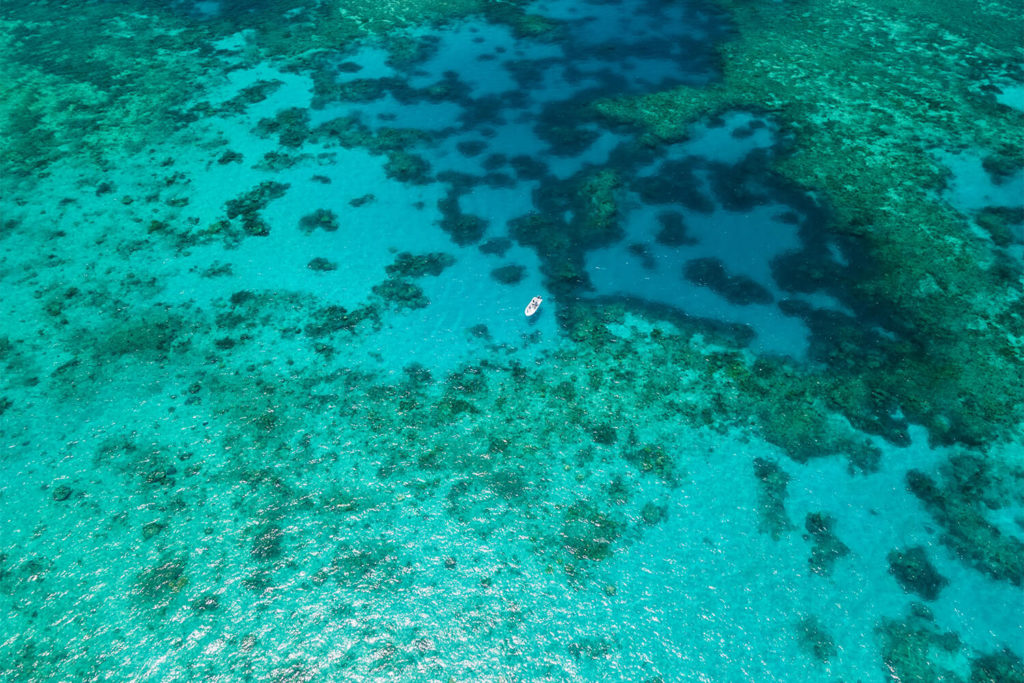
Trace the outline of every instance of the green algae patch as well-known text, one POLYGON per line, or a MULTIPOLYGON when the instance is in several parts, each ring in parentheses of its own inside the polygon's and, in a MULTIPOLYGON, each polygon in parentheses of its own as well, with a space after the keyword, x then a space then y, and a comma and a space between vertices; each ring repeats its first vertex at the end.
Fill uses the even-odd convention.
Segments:
MULTIPOLYGON (((800 187, 822 192, 833 213, 830 232, 863 243, 872 257, 872 268, 852 285, 860 309, 870 312, 911 344, 881 343, 871 364, 842 368, 826 399, 858 427, 881 435, 889 429, 878 421, 882 401, 900 407, 908 420, 926 425, 934 441, 977 443, 1005 436, 1021 420, 1024 392, 1019 358, 1007 352, 1009 335, 1020 336, 1023 325, 1021 288, 996 263, 993 245, 975 233, 968 220, 938 198, 949 174, 934 157, 935 150, 1010 149, 1024 124, 1024 114, 997 103, 992 93, 1000 74, 1013 73, 1014 37, 1024 32, 1024 21, 1010 2, 962 9, 971 21, 958 22, 956 10, 927 3, 812 2, 795 4, 722 1, 737 23, 737 35, 722 47, 722 78, 704 89, 686 86, 649 95, 603 100, 594 105, 605 117, 637 123, 658 140, 684 139, 693 122, 734 108, 770 112, 782 125, 787 152, 774 160, 776 170, 800 187), (860 397, 843 391, 843 385, 863 386, 860 397)), ((810 416, 799 434, 778 435, 779 427, 766 426, 775 441, 814 444, 821 430, 810 416)))

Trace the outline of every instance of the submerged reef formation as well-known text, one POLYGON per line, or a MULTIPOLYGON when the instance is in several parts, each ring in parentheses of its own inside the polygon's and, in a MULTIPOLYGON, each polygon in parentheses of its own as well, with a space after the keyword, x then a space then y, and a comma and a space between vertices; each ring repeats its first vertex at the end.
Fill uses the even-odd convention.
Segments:
POLYGON ((941 154, 975 154, 995 184, 1020 173, 1020 113, 996 99, 1003 76, 1022 74, 1011 58, 1021 19, 1002 3, 860 1, 773 3, 721 0, 736 30, 705 27, 722 19, 709 4, 597 1, 571 7, 485 0, 135 4, 67 10, 49 0, 3 11, 3 72, 14 85, 0 108, 0 182, 12 191, 0 229, 5 325, 0 341, 0 436, 5 440, 4 533, 0 541, 1 670, 20 680, 101 680, 145 661, 169 676, 271 680, 487 679, 494 671, 513 680, 685 680, 783 660, 795 680, 874 669, 895 680, 1021 680, 1020 656, 992 644, 1015 628, 992 616, 992 637, 954 633, 971 580, 992 596, 1024 586, 1024 471, 1012 447, 1024 415, 1022 282, 1010 252, 1021 240, 1018 207, 954 207, 941 154), (807 358, 756 351, 752 326, 600 289, 590 256, 617 248, 647 276, 702 240, 701 220, 742 221, 767 205, 796 247, 773 258, 756 279, 716 255, 673 261, 670 280, 730 306, 799 319, 811 333, 807 358), (701 27, 695 34, 660 34, 649 43, 601 42, 602 20, 551 17, 623 6, 615 17, 701 27), (702 125, 713 136, 756 142, 733 164, 686 148, 702 125), (644 58, 660 53, 701 67, 648 81, 644 58), (893 504, 886 480, 906 499, 909 538, 875 510, 893 504), (536 288, 546 302, 527 320, 519 296, 536 288), (717 82, 706 45, 727 34, 717 82), (631 235, 629 219, 647 210, 649 232, 631 235), (832 299, 833 307, 813 308, 810 294, 832 299), (60 45, 59 24, 80 32, 60 45))
POLYGON ((761 458, 756 458, 753 463, 755 475, 759 482, 758 499, 760 518, 759 531, 770 534, 773 539, 777 540, 785 533, 795 528, 787 514, 785 507, 787 485, 790 478, 778 463, 761 458))
POLYGON ((964 644, 956 634, 944 631, 937 625, 931 609, 921 603, 913 603, 904 619, 883 619, 877 630, 881 643, 888 676, 895 681, 917 680, 922 681, 969 681, 973 683, 991 683, 1024 680, 1024 661, 1008 649, 983 655, 967 661, 964 644), (966 669, 966 675, 959 674, 966 669))
MULTIPOLYGON (((951 457, 939 471, 940 481, 916 469, 907 473, 907 486, 921 501, 936 522, 944 531, 940 539, 966 562, 996 579, 1007 581, 1016 586, 1024 586, 1024 541, 1010 533, 1006 533, 988 518, 1001 509, 1018 509, 1024 505, 1024 465, 1005 462, 999 459, 962 454, 951 457)), ((924 566, 925 577, 929 571, 924 566)))
MULTIPOLYGON (((116 8, 90 4, 73 13, 64 12, 58 2, 9 5, 1 21, 12 40, 4 47, 0 64, 9 90, 0 107, 0 152, 4 172, 40 169, 67 157, 87 159, 101 167, 112 163, 119 154, 140 151, 150 142, 194 124, 207 112, 190 107, 193 97, 211 86, 226 64, 226 50, 215 43, 243 38, 240 53, 248 66, 269 58, 302 65, 319 53, 361 38, 379 37, 388 42, 396 62, 417 56, 417 42, 396 30, 479 13, 523 36, 540 36, 553 30, 557 23, 527 11, 524 0, 497 3, 473 0, 326 3, 312 7, 292 0, 256 6, 234 0, 219 2, 211 15, 185 2, 165 7, 134 1, 116 8), (61 31, 53 31, 55 20, 60 22, 61 31), (142 42, 153 49, 138 50, 142 42)), ((261 101, 274 84, 248 90, 247 102, 261 101)), ((283 135, 282 139, 297 147, 299 137, 283 135)), ((282 126, 268 123, 275 133, 282 126)))
POLYGON ((1013 52, 1024 27, 1013 3, 992 2, 979 9, 962 3, 816 2, 793 4, 721 0, 737 24, 734 36, 721 47, 723 78, 711 87, 683 86, 651 94, 602 100, 595 107, 607 117, 639 124, 659 141, 681 140, 695 121, 736 108, 768 112, 788 136, 787 151, 772 160, 775 171, 805 189, 820 191, 832 214, 827 231, 861 248, 870 258, 854 279, 846 280, 827 272, 807 272, 787 283, 792 292, 845 287, 839 295, 858 315, 893 332, 896 339, 846 340, 845 334, 816 337, 812 355, 830 366, 819 378, 819 396, 863 430, 885 433, 871 415, 899 409, 908 420, 926 425, 934 442, 979 444, 1011 433, 1021 421, 1024 401, 1019 340, 1024 331, 1019 265, 1013 265, 995 242, 976 234, 973 219, 948 205, 941 194, 949 175, 935 152, 1020 155, 1019 132, 1024 125, 1024 113, 997 101, 1001 79, 1020 74, 1013 52))
POLYGON ((906 592, 915 592, 926 600, 935 600, 943 587, 948 584, 948 580, 941 576, 929 560, 924 548, 920 546, 914 546, 903 551, 899 550, 890 551, 888 558, 891 572, 906 592))

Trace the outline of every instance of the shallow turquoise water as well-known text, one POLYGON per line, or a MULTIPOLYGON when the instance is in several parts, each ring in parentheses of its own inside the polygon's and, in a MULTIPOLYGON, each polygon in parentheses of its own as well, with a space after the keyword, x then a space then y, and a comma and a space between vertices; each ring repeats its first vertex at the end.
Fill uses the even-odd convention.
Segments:
MULTIPOLYGON (((597 115, 590 102, 679 86, 714 87, 721 77, 716 51, 735 29, 721 10, 698 3, 554 1, 525 5, 557 28, 538 36, 480 14, 292 51, 267 37, 302 13, 290 7, 132 6, 154 32, 133 49, 147 56, 176 49, 197 69, 181 76, 187 94, 163 128, 117 145, 83 122, 81 150, 69 142, 44 164, 4 175, 1 460, 0 669, 7 680, 450 680, 715 681, 1020 680, 1023 653, 1024 448, 1018 438, 944 445, 893 409, 902 436, 885 439, 818 402, 838 442, 811 441, 811 455, 789 452, 759 419, 762 403, 744 379, 758 361, 786 366, 789 378, 833 362, 815 351, 833 330, 858 329, 868 341, 902 335, 850 294, 864 257, 857 241, 829 232, 828 201, 771 171, 794 135, 764 108, 716 112, 692 126, 684 140, 665 141, 597 115), (805 265, 839 275, 821 287, 793 286, 805 265), (940 488, 934 498, 908 484, 921 472, 940 488), (545 297, 538 316, 525 318, 522 308, 536 295, 545 297)), ((89 85, 64 95, 92 112, 124 106, 113 54, 67 39, 33 76, 52 98, 51 73, 89 85), (74 49, 89 52, 76 74, 74 49)), ((967 151, 943 158, 951 177, 943 200, 960 211, 1020 207, 1024 171, 996 179, 967 151)), ((3 10, 24 43, 48 26, 42 4, 3 10)), ((782 423, 801 423, 794 390, 772 408, 782 423)), ((1022 239, 1018 222, 1001 254, 1016 264, 1022 239)), ((133 115, 163 121, 155 93, 152 108, 133 115)))

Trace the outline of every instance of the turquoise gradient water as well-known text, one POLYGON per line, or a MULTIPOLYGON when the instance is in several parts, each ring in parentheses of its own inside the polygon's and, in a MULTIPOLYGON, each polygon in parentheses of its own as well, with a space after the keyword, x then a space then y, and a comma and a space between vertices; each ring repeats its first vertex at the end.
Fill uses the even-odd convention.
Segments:
MULTIPOLYGON (((911 425, 909 444, 899 446, 841 424, 879 454, 876 467, 858 469, 841 453, 799 462, 765 439, 736 407, 742 387, 711 365, 723 357, 812 365, 810 311, 857 318, 836 289, 795 292, 780 284, 778 259, 800 251, 836 268, 853 268, 850 245, 826 235, 827 202, 776 177, 769 165, 792 142, 769 111, 737 110, 706 118, 682 142, 662 143, 596 115, 587 104, 602 97, 717 83, 716 50, 733 29, 722 12, 699 3, 555 0, 527 4, 529 13, 558 22, 557 34, 531 37, 478 15, 399 28, 306 55, 260 52, 260 35, 243 29, 218 34, 226 13, 243 28, 243 11, 214 3, 153 9, 151 21, 184 22, 196 30, 195 58, 205 64, 176 125, 136 146, 60 155, 41 171, 4 177, 0 413, 0 671, 5 681, 279 681, 863 681, 892 679, 892 662, 928 662, 917 679, 986 680, 985 656, 1005 657, 994 679, 1014 680, 1024 653, 1024 591, 957 556, 932 512, 906 486, 911 469, 940 479, 960 447, 930 445, 926 429, 911 425), (610 235, 579 232, 579 185, 606 167, 615 170, 616 228, 610 235), (919 547, 943 581, 932 596, 911 591, 894 574, 891 552, 919 547), (580 305, 613 309, 606 329, 575 339, 560 322, 580 305), (541 244, 524 235, 524 216, 552 218, 541 244), (552 273, 575 258, 583 281, 568 288, 552 273), (536 317, 522 315, 532 296, 545 297, 536 317)), ((1024 174, 995 184, 970 153, 942 157, 952 176, 946 200, 961 210, 1022 204, 1024 174)), ((1007 474, 985 519, 1004 536, 1024 540, 1022 478, 1007 474)), ((983 455, 1019 473, 1024 447, 1013 442, 987 445, 983 455)), ((17 4, 4 10, 13 23, 30 13, 17 4)), ((1008 252, 1019 257, 1019 230, 1008 252)))

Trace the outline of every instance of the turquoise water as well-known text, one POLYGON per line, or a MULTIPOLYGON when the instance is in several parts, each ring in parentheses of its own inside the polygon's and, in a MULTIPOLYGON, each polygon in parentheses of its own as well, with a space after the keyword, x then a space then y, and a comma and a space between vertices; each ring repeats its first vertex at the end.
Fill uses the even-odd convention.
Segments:
MULTIPOLYGON (((778 5, 753 25, 743 3, 544 0, 518 3, 145 3, 95 4, 5 3, 3 138, 0 360, 0 678, 12 681, 1024 681, 1024 405, 1022 75, 1000 33, 1019 18, 984 15, 935 52, 935 64, 961 48, 981 65, 962 83, 922 58, 894 77, 869 66, 833 83, 835 98, 810 100, 787 68, 825 62, 851 39, 842 18, 867 12, 882 26, 934 26, 889 3, 778 5), (888 97, 890 76, 909 89, 892 120, 862 128, 861 87, 888 97), (946 102, 918 106, 933 83, 967 108, 965 130, 946 102), (798 18, 833 11, 825 41, 798 18), (535 317, 522 314, 533 295, 545 298, 535 317), (850 157, 836 165, 833 142, 850 157)), ((888 49, 932 49, 909 28, 888 49)))

